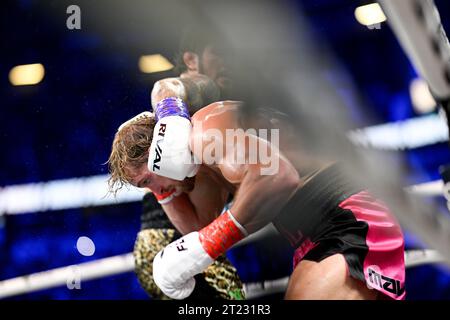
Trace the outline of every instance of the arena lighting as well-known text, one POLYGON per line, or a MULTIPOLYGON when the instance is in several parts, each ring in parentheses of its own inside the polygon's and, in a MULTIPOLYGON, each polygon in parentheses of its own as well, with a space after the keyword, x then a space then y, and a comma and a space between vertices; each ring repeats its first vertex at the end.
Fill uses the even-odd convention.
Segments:
POLYGON ((153 54, 151 55, 145 55, 140 57, 139 62, 139 68, 141 72, 146 73, 153 73, 165 71, 172 69, 174 67, 173 64, 168 61, 165 57, 159 54, 153 54))
POLYGON ((45 72, 44 66, 39 63, 34 64, 19 65, 12 68, 9 73, 9 79, 12 85, 16 86, 27 85, 31 85, 38 84, 44 78, 45 72))
POLYGON ((142 200, 144 193, 143 189, 132 188, 120 190, 116 197, 108 193, 108 187, 107 182, 109 175, 98 175, 89 177, 75 178, 45 182, 8 186, 0 189, 0 215, 5 214, 16 214, 68 209, 93 206, 108 205, 138 201, 142 200))
POLYGON ((383 11, 378 3, 374 3, 370 4, 357 7, 354 12, 356 20, 361 24, 366 26, 370 26, 378 24, 382 22, 386 21, 386 17, 383 11))
POLYGON ((421 78, 416 78, 411 81, 409 90, 413 107, 416 112, 420 114, 429 113, 435 110, 437 106, 436 102, 432 96, 431 91, 430 93, 429 87, 425 80, 421 78))
POLYGON ((441 115, 436 114, 432 114, 393 123, 388 123, 364 128, 351 131, 347 135, 352 142, 356 145, 366 147, 385 150, 400 150, 411 149, 448 141, 448 127, 445 120, 441 115))

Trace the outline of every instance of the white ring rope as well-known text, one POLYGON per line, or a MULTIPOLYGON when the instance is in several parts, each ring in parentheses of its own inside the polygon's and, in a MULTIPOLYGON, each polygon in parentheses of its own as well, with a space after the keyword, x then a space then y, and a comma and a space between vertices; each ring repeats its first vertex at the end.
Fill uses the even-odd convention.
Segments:
POLYGON ((437 97, 442 99, 450 97, 450 47, 449 42, 442 25, 438 10, 432 0, 418 0, 414 1, 394 0, 379 0, 388 21, 404 50, 414 65, 417 70, 428 83, 432 91, 437 97))
POLYGON ((437 181, 433 181, 415 185, 405 188, 405 191, 412 194, 423 196, 443 196, 447 198, 446 193, 444 188, 444 184, 442 180, 435 180, 437 181))
MULTIPOLYGON (((444 101, 450 98, 450 47, 448 39, 442 26, 439 11, 432 0, 417 0, 413 1, 395 0, 379 0, 388 22, 401 45, 417 71, 428 83, 430 90, 436 99, 444 101)), ((404 194, 396 192, 396 186, 392 188, 385 184, 379 190, 383 197, 399 220, 403 227, 418 235, 428 246, 438 250, 450 265, 450 250, 448 243, 450 236, 450 220, 447 214, 437 210, 435 206, 427 204, 417 197, 411 196, 411 192, 404 194)), ((423 195, 433 195, 440 194, 444 191, 439 183, 435 185, 431 184, 421 190, 423 195)), ((393 186, 395 179, 390 179, 393 186)), ((448 106, 444 106, 447 113, 448 106)), ((380 174, 381 169, 375 173, 380 174)), ((396 172, 391 172, 392 177, 396 172)))
MULTIPOLYGON (((250 300, 262 297, 271 294, 283 293, 286 289, 289 281, 289 277, 278 278, 280 279, 271 280, 267 280, 262 282, 246 283, 244 285, 244 290, 246 294, 246 298, 250 300)), ((435 251, 426 249, 424 250, 409 250, 405 252, 405 264, 407 268, 410 268, 426 264, 437 263, 442 262, 443 258, 435 251)))
MULTIPOLYGON (((127 190, 122 190, 117 197, 107 196, 107 175, 98 175, 89 177, 75 178, 28 184, 8 186, 0 189, 0 216, 3 214, 12 215, 16 214, 46 212, 53 210, 61 210, 84 207, 112 205, 141 201, 145 191, 134 188, 127 190)), ((432 195, 442 195, 441 181, 434 181, 405 188, 418 193, 432 185, 432 195)))
MULTIPOLYGON (((133 271, 134 269, 134 259, 132 253, 128 253, 111 257, 74 265, 63 267, 5 280, 0 282, 0 299, 65 285, 70 289, 81 288, 82 282, 133 271)), ((248 299, 253 299, 270 294, 281 293, 286 289, 289 277, 284 277, 279 279, 244 284, 244 290, 248 299)), ((405 264, 407 268, 427 264, 443 262, 443 258, 434 250, 410 250, 405 252, 405 264)))

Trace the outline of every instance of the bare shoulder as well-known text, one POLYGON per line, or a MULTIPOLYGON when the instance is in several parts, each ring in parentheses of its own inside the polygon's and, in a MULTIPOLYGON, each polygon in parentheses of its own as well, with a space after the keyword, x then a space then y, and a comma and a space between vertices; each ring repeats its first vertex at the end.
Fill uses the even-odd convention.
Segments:
POLYGON ((197 157, 201 156, 201 153, 207 145, 210 145, 213 139, 216 140, 224 137, 227 129, 235 129, 241 127, 239 117, 240 113, 239 108, 241 107, 242 103, 238 101, 221 101, 212 103, 196 112, 191 118, 193 126, 190 138, 190 146, 191 150, 197 157))
POLYGON ((224 123, 228 123, 231 121, 237 121, 239 118, 239 113, 242 106, 242 102, 236 101, 226 100, 228 101, 221 101, 212 103, 204 107, 198 111, 192 116, 192 120, 193 124, 201 122, 203 125, 224 123))

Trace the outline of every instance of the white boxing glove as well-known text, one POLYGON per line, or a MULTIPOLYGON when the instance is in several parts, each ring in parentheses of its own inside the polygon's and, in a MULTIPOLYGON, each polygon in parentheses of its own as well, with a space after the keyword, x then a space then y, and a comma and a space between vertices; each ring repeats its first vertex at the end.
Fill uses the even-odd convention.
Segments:
POLYGON ((194 176, 197 172, 200 166, 199 162, 195 160, 189 146, 189 140, 192 128, 191 122, 186 118, 178 116, 166 116, 158 121, 154 128, 153 137, 149 152, 148 167, 150 171, 162 176, 181 181, 188 177, 194 176))
POLYGON ((188 297, 193 291, 195 287, 195 281, 194 276, 204 271, 214 261, 203 248, 199 238, 199 232, 192 232, 171 243, 158 253, 153 260, 153 277, 155 282, 164 294, 171 298, 180 300, 188 297))

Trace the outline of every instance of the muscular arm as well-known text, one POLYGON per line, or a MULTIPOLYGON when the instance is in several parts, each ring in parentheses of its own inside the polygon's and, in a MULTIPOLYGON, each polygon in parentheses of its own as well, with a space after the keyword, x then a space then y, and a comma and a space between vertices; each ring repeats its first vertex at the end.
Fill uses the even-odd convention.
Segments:
POLYGON ((194 189, 188 193, 184 193, 174 198, 169 203, 162 205, 163 209, 173 224, 183 235, 193 231, 197 231, 209 224, 220 214, 226 202, 229 193, 218 185, 216 181, 211 179, 206 171, 205 173, 202 167, 195 178, 196 181, 194 189))
POLYGON ((163 210, 167 215, 169 219, 172 223, 183 235, 193 231, 199 230, 202 226, 199 221, 197 213, 194 207, 187 194, 183 193, 176 197, 168 203, 162 205, 163 210))
MULTIPOLYGON (((176 299, 183 299, 191 294, 195 286, 194 276, 202 271, 229 248, 249 233, 253 233, 273 220, 287 202, 300 183, 298 175, 292 165, 279 154, 277 149, 264 140, 262 144, 270 148, 272 156, 276 156, 279 163, 278 169, 270 175, 262 175, 264 167, 263 161, 253 161, 252 153, 246 150, 255 141, 259 143, 259 138, 254 135, 247 133, 242 140, 238 139, 235 143, 223 139, 221 144, 215 144, 215 150, 209 154, 214 155, 216 162, 204 163, 205 167, 211 168, 211 175, 217 172, 223 185, 231 183, 239 187, 232 208, 197 232, 191 232, 181 238, 177 244, 169 245, 155 257, 153 267, 153 275, 156 283, 166 295, 176 299), (244 155, 244 161, 236 162, 229 158, 230 153, 244 155)), ((204 159, 203 149, 211 143, 208 130, 222 133, 225 138, 227 129, 238 129, 239 115, 233 111, 238 104, 234 102, 219 102, 210 105, 200 111, 192 117, 193 127, 189 142, 191 150, 199 159, 204 159)), ((212 140, 220 139, 217 135, 212 140)))
POLYGON ((156 82, 151 93, 151 103, 154 110, 158 102, 168 97, 179 97, 187 103, 190 113, 193 114, 201 108, 211 103, 220 99, 220 91, 214 82, 209 77, 199 74, 197 75, 185 75, 178 78, 168 78, 160 80, 156 82))
POLYGON ((271 175, 260 175, 261 164, 248 164, 243 166, 237 170, 231 165, 226 163, 219 166, 222 173, 231 180, 235 180, 239 179, 240 185, 233 205, 230 210, 235 218, 246 229, 248 233, 252 233, 260 229, 272 221, 280 212, 283 207, 288 201, 293 193, 297 188, 299 184, 299 179, 297 173, 290 163, 286 159, 280 160, 280 165, 278 173, 271 175))
MULTIPOLYGON (((245 139, 231 144, 227 140, 223 145, 228 144, 228 150, 224 147, 222 159, 216 159, 216 164, 211 165, 217 168, 226 180, 238 187, 231 210, 234 217, 249 233, 253 233, 272 221, 278 214, 298 187, 300 183, 300 179, 296 170, 288 160, 279 153, 278 149, 266 141, 250 134, 245 134, 245 139), (261 158, 255 159, 249 150, 251 145, 259 142, 258 148, 268 148, 271 159, 278 161, 278 170, 269 175, 262 174, 268 166, 262 163, 261 158), (233 155, 244 154, 244 161, 237 162, 233 155)), ((211 142, 205 133, 210 129, 219 130, 224 138, 228 129, 241 129, 237 110, 237 102, 222 102, 212 104, 195 114, 193 118, 194 127, 191 139, 191 149, 198 158, 205 155, 201 153, 211 142)))

